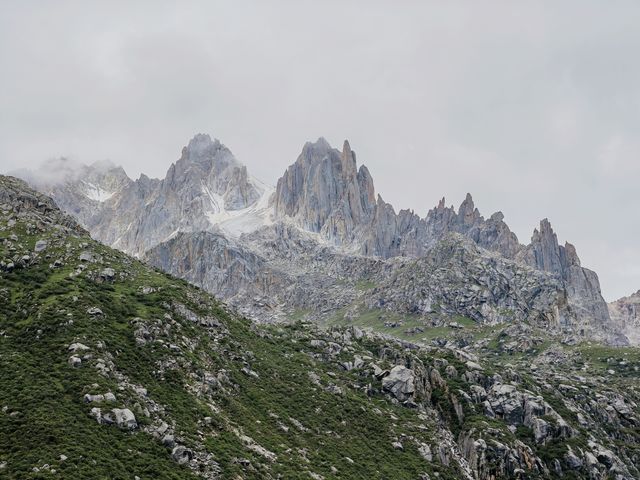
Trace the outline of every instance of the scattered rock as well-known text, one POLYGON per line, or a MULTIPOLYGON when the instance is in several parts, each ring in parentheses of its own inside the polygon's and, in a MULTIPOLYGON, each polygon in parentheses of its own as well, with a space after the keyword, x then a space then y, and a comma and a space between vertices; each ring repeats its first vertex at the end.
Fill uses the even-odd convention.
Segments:
POLYGON ((193 452, 189 449, 182 445, 178 445, 173 448, 171 455, 172 459, 181 465, 188 463, 193 457, 193 452))
POLYGON ((81 358, 75 355, 72 355, 69 359, 68 361, 69 365, 75 368, 81 366, 82 360, 81 358))
POLYGON ((43 240, 39 240, 35 243, 34 252, 40 252, 46 249, 48 244, 47 241, 43 240))

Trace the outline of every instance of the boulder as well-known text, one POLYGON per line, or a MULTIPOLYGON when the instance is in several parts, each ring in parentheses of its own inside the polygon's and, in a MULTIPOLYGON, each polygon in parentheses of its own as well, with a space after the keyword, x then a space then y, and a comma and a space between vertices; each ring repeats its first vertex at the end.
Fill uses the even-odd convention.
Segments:
POLYGON ((172 459, 181 465, 188 463, 193 457, 193 452, 189 449, 182 445, 178 445, 173 448, 171 455, 172 459))
POLYGON ((100 276, 100 280, 110 282, 115 280, 115 276, 116 274, 114 269, 112 268, 106 268, 101 271, 100 276))
POLYGON ((40 252, 46 249, 48 244, 46 240, 38 240, 35 245, 34 250, 34 252, 40 252))
POLYGON ((415 392, 414 375, 413 371, 401 365, 394 366, 387 376, 383 378, 382 383, 383 389, 391 394, 401 401, 405 401, 411 398, 415 392))
POLYGON ((69 365, 75 368, 80 367, 82 362, 81 358, 76 355, 73 355, 69 358, 68 363, 69 365))
POLYGON ((73 343, 69 345, 68 350, 75 353, 75 352, 80 351, 86 351, 91 349, 87 346, 81 343, 73 343))
POLYGON ((126 409, 113 409, 112 412, 115 419, 115 422, 118 427, 128 429, 133 429, 137 428, 137 422, 134 414, 130 409, 124 408, 126 409))

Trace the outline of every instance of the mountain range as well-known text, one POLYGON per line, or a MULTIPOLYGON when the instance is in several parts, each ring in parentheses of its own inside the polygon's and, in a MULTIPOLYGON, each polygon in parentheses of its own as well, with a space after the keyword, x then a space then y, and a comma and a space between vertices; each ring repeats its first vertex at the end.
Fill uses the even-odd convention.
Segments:
MULTIPOLYGON (((460 234, 447 235, 419 258, 384 258, 341 253, 332 246, 317 247, 319 237, 288 224, 261 234, 258 245, 269 244, 267 234, 277 235, 296 262, 322 263, 322 269, 290 273, 309 283, 281 297, 296 299, 316 284, 318 296, 353 295, 346 277, 325 285, 325 279, 346 269, 381 282, 375 287, 359 279, 356 287, 371 312, 347 310, 340 317, 349 323, 318 328, 313 322, 257 323, 242 317, 201 289, 97 241, 51 199, 16 178, 0 176, 0 477, 9 479, 85 478, 182 479, 377 479, 436 480, 556 479, 633 480, 640 476, 640 391, 637 384, 640 356, 638 348, 608 346, 592 340, 575 343, 547 326, 543 315, 566 289, 556 276, 488 252, 460 234), (508 321, 489 320, 493 302, 482 302, 485 283, 520 312, 508 321), (452 293, 474 318, 444 312, 454 304, 430 305, 431 316, 418 315, 411 310, 452 293), (389 333, 375 333, 379 320, 387 324, 389 333), (419 341, 398 338, 420 334, 419 341), (445 322, 426 326, 425 319, 445 322)), ((229 238, 209 232, 182 232, 169 241, 220 242, 216 255, 233 250, 229 238)), ((240 258, 263 273, 279 263, 280 245, 257 259, 240 258)), ((636 314, 632 297, 619 304, 620 315, 636 314)), ((115 193, 93 182, 92 191, 103 191, 97 202, 115 193)))
POLYGON ((572 244, 560 245, 548 219, 543 219, 527 245, 521 244, 498 212, 484 219, 468 194, 458 209, 441 202, 423 217, 410 210, 396 211, 377 194, 369 170, 358 162, 348 142, 336 150, 323 139, 307 144, 273 189, 252 177, 223 144, 201 133, 191 140, 163 179, 129 178, 121 167, 103 161, 86 167, 61 158, 21 175, 31 183, 0 174, 0 476, 8 478, 310 479, 385 478, 432 480, 560 479, 629 480, 639 477, 640 372, 638 293, 606 305, 595 272, 583 267, 572 244))
POLYGON ((543 219, 527 245, 521 244, 498 211, 485 220, 469 193, 457 210, 443 199, 423 217, 410 210, 397 211, 377 193, 369 170, 356 162, 356 154, 346 140, 341 150, 332 148, 324 138, 307 143, 273 188, 252 177, 226 146, 204 134, 198 134, 187 144, 162 181, 142 175, 134 181, 121 168, 105 161, 82 167, 61 159, 46 165, 38 172, 19 172, 34 187, 53 198, 62 209, 74 216, 95 239, 205 288, 255 320, 265 322, 307 318, 325 325, 365 322, 365 326, 384 329, 390 318, 402 317, 400 324, 413 322, 419 327, 412 339, 420 341, 419 329, 439 326, 460 315, 485 325, 526 320, 558 332, 570 343, 592 338, 619 346, 638 341, 638 322, 614 304, 608 306, 602 297, 597 274, 582 266, 573 244, 560 245, 548 219, 543 219))

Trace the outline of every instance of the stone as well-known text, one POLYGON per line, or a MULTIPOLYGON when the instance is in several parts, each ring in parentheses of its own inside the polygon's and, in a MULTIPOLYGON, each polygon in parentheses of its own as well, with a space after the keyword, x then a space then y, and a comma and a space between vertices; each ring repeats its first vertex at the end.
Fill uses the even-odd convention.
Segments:
POLYGON ((415 392, 414 378, 415 379, 413 371, 401 365, 397 365, 391 369, 388 375, 382 379, 382 388, 394 396, 401 401, 405 401, 412 397, 415 392))
POLYGON ((112 268, 104 268, 100 273, 100 278, 104 281, 112 282, 115 278, 115 270, 112 268))
POLYGON ((79 357, 75 355, 73 355, 69 358, 68 363, 69 365, 75 368, 80 367, 82 363, 82 359, 79 357))
POLYGON ((128 429, 133 429, 137 428, 137 422, 135 416, 131 410, 127 408, 122 409, 113 409, 112 412, 115 419, 115 422, 118 427, 128 429))
POLYGON ((470 369, 473 370, 481 370, 483 369, 482 366, 475 362, 471 361, 467 361, 465 365, 470 369))
POLYGON ((95 261, 96 259, 94 255, 90 252, 85 251, 80 254, 79 259, 82 262, 91 263, 95 261))
POLYGON ((181 465, 185 464, 191 461, 193 457, 193 452, 189 449, 181 445, 177 445, 172 449, 171 456, 174 461, 181 465))
POLYGON ((564 457, 565 462, 569 470, 577 470, 581 469, 583 465, 583 461, 576 455, 570 447, 564 457))
POLYGON ((103 314, 102 310, 100 308, 96 307, 92 307, 87 310, 87 314, 91 316, 102 316, 103 314))
POLYGON ((85 394, 83 398, 83 400, 87 403, 100 402, 104 401, 104 395, 99 394, 97 395, 85 394))
POLYGON ((534 436, 536 443, 540 444, 544 444, 547 439, 551 436, 551 429, 549 423, 539 418, 533 419, 533 430, 534 436))
POLYGON ((39 240, 35 243, 34 252, 41 252, 47 248, 48 242, 45 240, 39 240))
POLYGON ((77 343, 77 342, 69 345, 68 350, 75 353, 75 352, 80 351, 86 351, 90 350, 90 348, 82 343, 77 343))
POLYGON ((172 434, 168 434, 164 436, 163 437, 161 441, 163 445, 169 448, 173 448, 175 445, 175 440, 173 435, 172 434))

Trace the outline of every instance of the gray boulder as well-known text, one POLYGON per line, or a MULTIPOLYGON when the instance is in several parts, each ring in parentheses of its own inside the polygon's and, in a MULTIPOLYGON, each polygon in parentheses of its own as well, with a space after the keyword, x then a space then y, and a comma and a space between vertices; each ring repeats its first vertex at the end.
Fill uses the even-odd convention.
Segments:
POLYGON ((172 459, 181 465, 189 462, 193 457, 193 452, 189 449, 182 445, 178 445, 173 448, 171 455, 172 459))
POLYGON ((383 378, 382 383, 383 389, 391 394, 401 401, 405 401, 413 397, 415 390, 415 386, 414 381, 415 377, 413 371, 401 365, 394 366, 387 376, 383 378))

